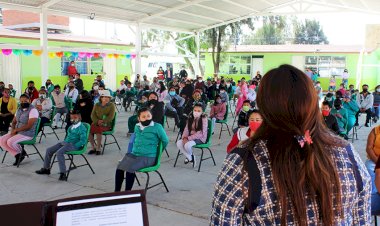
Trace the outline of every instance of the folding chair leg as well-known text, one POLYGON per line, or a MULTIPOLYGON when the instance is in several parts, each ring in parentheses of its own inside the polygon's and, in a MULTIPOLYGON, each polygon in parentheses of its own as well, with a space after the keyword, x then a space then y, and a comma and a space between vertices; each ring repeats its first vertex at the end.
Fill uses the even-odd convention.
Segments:
POLYGON ((168 188, 162 176, 159 172, 159 171, 156 170, 155 172, 158 174, 167 192, 169 192, 168 188))
POLYGON ((138 183, 139 186, 141 186, 140 182, 136 174, 135 173, 135 178, 137 183, 138 183))
POLYGON ((74 159, 73 155, 68 155, 70 160, 70 164, 67 171, 66 176, 66 181, 68 178, 71 170, 71 166, 73 165, 73 157, 74 159))
POLYGON ((113 134, 110 135, 114 138, 114 139, 120 151, 121 151, 121 149, 118 143, 118 142, 113 134))
POLYGON ((171 128, 169 126, 169 124, 166 116, 166 120, 167 128, 171 128))
POLYGON ((204 151, 202 147, 201 150, 201 157, 199 163, 198 172, 200 172, 201 165, 203 160, 204 151))
POLYGON ((229 133, 229 136, 231 136, 230 130, 228 124, 226 124, 228 133, 229 133))
POLYGON ((375 215, 374 218, 374 222, 375 226, 378 226, 377 217, 377 215, 375 215))
MULTIPOLYGON (((89 163, 86 157, 84 156, 86 155, 81 154, 81 155, 84 159, 86 162, 86 163, 89 167, 93 174, 95 174, 95 173, 92 167, 89 163)), ((73 165, 75 166, 74 162, 73 165)))
POLYGON ((209 149, 211 148, 207 148, 209 151, 215 167, 216 165, 216 163, 213 155, 211 150, 209 149))
POLYGON ((233 129, 236 121, 236 119, 238 115, 237 113, 234 118, 233 125, 232 123, 232 127, 233 129))
POLYGON ((107 135, 105 135, 105 140, 103 144, 102 156, 104 153, 104 152, 106 144, 107 139, 107 135))
POLYGON ((54 129, 51 127, 50 127, 52 130, 57 139, 60 140, 54 129))
POLYGON ((176 141, 174 142, 177 142, 179 138, 182 138, 182 133, 179 131, 177 135, 176 141))
POLYGON ((2 158, 2 163, 4 163, 5 158, 8 152, 6 151, 4 151, 3 160, 2 158))
POLYGON ((221 123, 220 133, 219 136, 219 140, 221 138, 221 134, 223 129, 223 123, 221 123))
POLYGON ((146 176, 147 174, 147 179, 145 189, 145 193, 147 191, 149 183, 150 177, 148 172, 145 172, 146 176))
POLYGON ((170 157, 166 148, 165 147, 165 152, 168 158, 170 157))
POLYGON ((32 146, 34 147, 37 153, 40 157, 43 162, 44 162, 44 158, 42 156, 39 151, 34 144, 32 146))
POLYGON ((177 163, 177 162, 180 155, 180 150, 178 150, 178 151, 174 165, 175 168, 177 163))

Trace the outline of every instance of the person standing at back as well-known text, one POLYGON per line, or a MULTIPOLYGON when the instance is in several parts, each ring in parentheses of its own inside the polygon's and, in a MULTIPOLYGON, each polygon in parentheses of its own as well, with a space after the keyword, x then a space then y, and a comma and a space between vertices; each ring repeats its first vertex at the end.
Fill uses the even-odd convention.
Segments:
POLYGON ((323 123, 318 101, 311 79, 298 69, 289 65, 283 65, 269 71, 262 79, 258 92, 257 103, 263 118, 263 122, 252 138, 241 144, 227 156, 218 176, 213 197, 210 225, 297 225, 301 226, 314 225, 369 225, 371 221, 370 198, 371 181, 367 171, 359 155, 349 143, 331 133, 323 123))

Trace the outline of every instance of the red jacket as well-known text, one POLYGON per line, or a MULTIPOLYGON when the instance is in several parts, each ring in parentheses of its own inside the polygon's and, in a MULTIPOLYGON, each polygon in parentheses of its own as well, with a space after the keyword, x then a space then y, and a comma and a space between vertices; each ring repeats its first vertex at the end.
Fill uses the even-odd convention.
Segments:
POLYGON ((31 92, 30 93, 27 87, 25 90, 25 95, 26 93, 29 97, 30 98, 30 102, 31 102, 35 99, 39 98, 39 93, 37 89, 35 87, 34 90, 31 92))
POLYGON ((68 66, 67 72, 69 76, 73 76, 77 74, 77 70, 75 66, 70 66, 72 65, 68 66))

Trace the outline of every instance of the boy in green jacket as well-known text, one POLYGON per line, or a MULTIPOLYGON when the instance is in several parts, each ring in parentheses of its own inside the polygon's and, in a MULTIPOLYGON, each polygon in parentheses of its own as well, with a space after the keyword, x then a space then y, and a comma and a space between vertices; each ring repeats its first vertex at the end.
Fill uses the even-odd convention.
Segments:
POLYGON ((131 190, 133 186, 135 178, 135 173, 137 170, 155 165, 157 161, 157 148, 161 141, 162 143, 163 150, 165 149, 169 141, 165 131, 161 124, 152 121, 152 116, 151 112, 149 108, 144 107, 138 110, 138 117, 139 123, 135 127, 135 139, 133 145, 132 152, 126 154, 124 158, 118 164, 115 176, 115 192, 121 191, 122 184, 125 178, 126 183, 125 190, 131 190))
POLYGON ((87 130, 85 126, 81 122, 81 116, 79 111, 73 111, 70 115, 70 119, 72 124, 68 130, 68 134, 64 141, 57 144, 51 147, 47 148, 44 161, 44 166, 39 170, 35 172, 38 174, 45 174, 50 175, 50 169, 51 159, 55 152, 56 154, 59 165, 60 171, 60 175, 59 180, 63 181, 67 181, 66 172, 65 158, 64 153, 72 151, 79 150, 86 144, 87 140, 87 130))

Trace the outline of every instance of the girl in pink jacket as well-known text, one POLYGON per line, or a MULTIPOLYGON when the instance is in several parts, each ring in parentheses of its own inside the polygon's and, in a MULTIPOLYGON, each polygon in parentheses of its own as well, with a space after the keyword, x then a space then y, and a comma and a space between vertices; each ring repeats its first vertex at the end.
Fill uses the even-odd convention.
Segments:
POLYGON ((240 88, 240 93, 236 107, 236 113, 237 115, 240 111, 242 107, 243 103, 247 98, 248 92, 248 88, 246 82, 244 78, 242 78, 240 88))
POLYGON ((193 169, 196 165, 195 157, 193 154, 192 147, 195 145, 205 143, 207 139, 208 125, 208 121, 207 116, 203 113, 202 104, 195 104, 193 110, 190 114, 185 128, 182 135, 182 139, 177 141, 177 147, 186 158, 184 162, 185 164, 192 163, 193 169))
POLYGON ((226 112, 226 104, 224 101, 223 103, 220 95, 216 95, 215 97, 215 101, 211 108, 210 117, 212 121, 213 129, 214 131, 215 125, 217 120, 223 120, 226 112))

